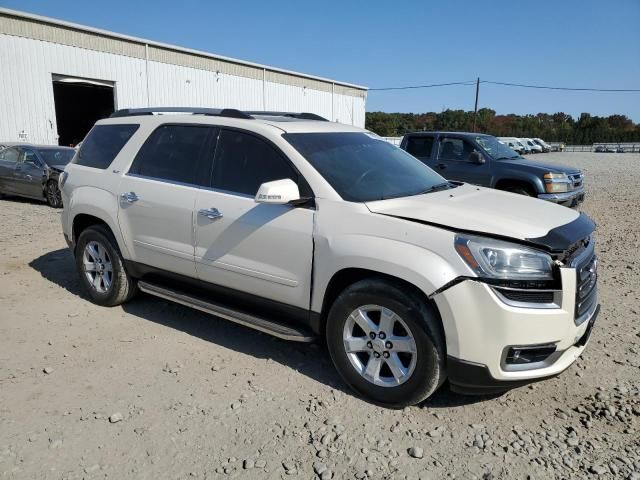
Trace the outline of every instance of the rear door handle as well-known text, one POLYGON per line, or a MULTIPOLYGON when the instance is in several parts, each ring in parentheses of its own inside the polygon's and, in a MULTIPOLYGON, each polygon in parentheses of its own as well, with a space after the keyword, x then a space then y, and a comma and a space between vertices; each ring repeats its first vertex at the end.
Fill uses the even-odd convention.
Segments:
POLYGON ((204 216, 211 220, 216 220, 223 217, 223 214, 216 208, 212 208, 208 209, 202 209, 198 211, 199 216, 204 216))
POLYGON ((447 168, 447 165, 443 163, 438 163, 437 166, 439 169, 443 169, 447 168))
POLYGON ((139 200, 139 198, 136 194, 135 192, 127 192, 121 194, 121 199, 122 199, 128 203, 131 204, 139 200))

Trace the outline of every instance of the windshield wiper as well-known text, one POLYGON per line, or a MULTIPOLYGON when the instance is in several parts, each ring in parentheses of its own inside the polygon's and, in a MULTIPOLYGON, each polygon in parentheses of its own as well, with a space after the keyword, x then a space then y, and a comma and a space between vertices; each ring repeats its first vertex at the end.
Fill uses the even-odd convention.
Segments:
POLYGON ((404 193, 391 195, 381 196, 379 200, 385 200, 406 197, 411 196, 415 196, 429 193, 450 188, 454 188, 458 185, 453 184, 449 182, 442 182, 444 183, 437 184, 427 188, 414 193, 404 193))
POLYGON ((444 183, 437 184, 425 189, 411 195, 409 196, 413 196, 425 194, 450 188, 456 188, 449 182, 442 182, 444 183))
POLYGON ((496 158, 495 160, 501 160, 510 159, 514 159, 521 158, 521 157, 517 155, 515 156, 507 157, 505 156, 496 158))

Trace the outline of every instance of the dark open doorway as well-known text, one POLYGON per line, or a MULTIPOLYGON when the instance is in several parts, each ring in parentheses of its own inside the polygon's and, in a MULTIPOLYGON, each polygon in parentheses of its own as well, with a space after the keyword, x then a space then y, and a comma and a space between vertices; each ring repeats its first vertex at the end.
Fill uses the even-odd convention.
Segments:
POLYGON ((97 120, 108 117, 114 110, 114 91, 113 86, 104 85, 90 81, 85 82, 80 79, 67 79, 57 80, 54 75, 53 89, 58 133, 59 137, 58 141, 59 145, 77 145, 85 136, 97 120))

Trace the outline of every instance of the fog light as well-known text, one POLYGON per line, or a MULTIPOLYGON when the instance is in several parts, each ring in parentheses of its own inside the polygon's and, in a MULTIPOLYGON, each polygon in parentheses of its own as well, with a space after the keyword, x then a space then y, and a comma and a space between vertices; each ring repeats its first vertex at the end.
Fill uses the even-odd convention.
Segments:
POLYGON ((519 365, 543 362, 552 354, 556 351, 556 345, 552 344, 546 345, 514 347, 510 347, 507 352, 505 363, 508 365, 519 365))

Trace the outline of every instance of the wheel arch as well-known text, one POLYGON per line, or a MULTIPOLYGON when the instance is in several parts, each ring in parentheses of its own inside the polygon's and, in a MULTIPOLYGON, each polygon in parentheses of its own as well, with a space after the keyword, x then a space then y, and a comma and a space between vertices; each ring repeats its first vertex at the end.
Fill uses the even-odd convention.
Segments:
POLYGON ((437 305, 421 288, 407 280, 390 274, 364 268, 352 267, 348 267, 335 272, 329 281, 325 290, 322 302, 321 312, 315 316, 317 317, 312 328, 319 334, 324 334, 329 310, 339 295, 348 287, 358 282, 365 280, 379 280, 394 284, 402 290, 407 291, 433 309, 437 322, 437 327, 446 348, 446 337, 443 322, 437 305))
POLYGON ((519 187, 524 188, 532 194, 532 196, 536 196, 539 190, 539 189, 535 183, 528 179, 516 178, 508 177, 510 178, 501 178, 497 180, 494 186, 495 189, 506 191, 510 188, 519 187))

